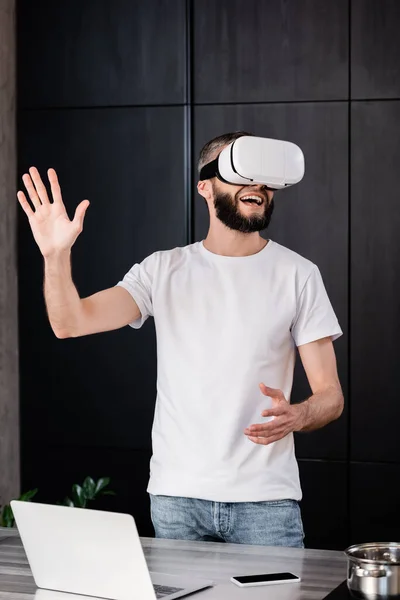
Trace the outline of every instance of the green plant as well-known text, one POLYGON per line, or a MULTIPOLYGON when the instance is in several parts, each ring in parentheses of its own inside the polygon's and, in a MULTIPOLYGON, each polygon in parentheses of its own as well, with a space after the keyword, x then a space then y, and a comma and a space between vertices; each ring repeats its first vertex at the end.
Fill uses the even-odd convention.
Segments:
MULTIPOLYGON (((62 502, 58 502, 55 504, 73 507, 85 508, 89 502, 94 501, 98 496, 105 495, 115 495, 114 491, 104 489, 110 484, 110 478, 106 477, 101 478, 96 482, 90 477, 86 477, 82 485, 74 484, 72 488, 71 498, 67 496, 62 502)), ((4 506, 0 515, 0 526, 5 527, 14 527, 14 516, 10 505, 8 504, 4 506)), ((17 499, 21 501, 29 501, 37 494, 38 490, 34 489, 24 493, 17 499)))
MULTIPOLYGON (((14 516, 10 505, 8 504, 3 507, 2 513, 0 516, 0 526, 5 527, 13 527, 14 523, 14 516)), ((22 494, 17 500, 24 501, 30 501, 37 493, 38 489, 33 489, 22 494)))
POLYGON ((95 500, 98 496, 105 495, 115 495, 114 491, 104 489, 109 485, 110 478, 101 478, 96 482, 90 477, 86 477, 82 485, 74 484, 72 487, 72 494, 71 492, 72 500, 70 497, 66 497, 61 504, 67 506, 85 508, 88 502, 95 500))

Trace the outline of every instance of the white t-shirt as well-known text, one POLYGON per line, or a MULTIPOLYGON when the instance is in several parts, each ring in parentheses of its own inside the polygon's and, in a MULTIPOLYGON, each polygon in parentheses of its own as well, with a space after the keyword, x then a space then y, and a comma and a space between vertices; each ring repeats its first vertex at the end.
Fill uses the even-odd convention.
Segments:
POLYGON ((260 393, 259 382, 281 390, 290 401, 296 352, 295 347, 326 337, 338 338, 342 332, 328 297, 318 268, 308 260, 272 240, 258 254, 242 257, 226 257, 207 251, 202 242, 152 254, 140 264, 135 264, 118 284, 131 294, 141 311, 141 318, 130 325, 139 329, 150 315, 155 319, 158 367, 156 407, 152 433, 153 451, 148 489, 151 494, 190 497, 222 502, 246 502, 285 499, 301 499, 301 490, 292 434, 270 445, 253 444, 243 432, 251 424, 266 422, 260 413, 271 405, 271 400, 260 393))

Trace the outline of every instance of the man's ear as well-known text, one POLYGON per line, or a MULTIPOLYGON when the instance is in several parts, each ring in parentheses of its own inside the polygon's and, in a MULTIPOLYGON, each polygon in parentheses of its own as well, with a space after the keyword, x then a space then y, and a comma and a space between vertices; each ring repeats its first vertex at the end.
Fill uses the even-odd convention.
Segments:
POLYGON ((206 199, 206 200, 211 199, 212 195, 212 185, 210 181, 211 180, 200 180, 197 184, 197 188, 198 192, 202 197, 206 199))

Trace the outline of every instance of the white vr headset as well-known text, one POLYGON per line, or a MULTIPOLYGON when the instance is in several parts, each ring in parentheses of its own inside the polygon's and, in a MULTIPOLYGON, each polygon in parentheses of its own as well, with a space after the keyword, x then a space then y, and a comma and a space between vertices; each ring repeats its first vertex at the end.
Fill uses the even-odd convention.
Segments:
POLYGON ((205 165, 200 172, 199 179, 203 180, 215 177, 226 183, 237 185, 250 185, 261 184, 272 190, 282 189, 300 182, 304 175, 305 169, 305 164, 303 152, 296 144, 287 141, 251 136, 242 136, 223 149, 216 159, 205 165))

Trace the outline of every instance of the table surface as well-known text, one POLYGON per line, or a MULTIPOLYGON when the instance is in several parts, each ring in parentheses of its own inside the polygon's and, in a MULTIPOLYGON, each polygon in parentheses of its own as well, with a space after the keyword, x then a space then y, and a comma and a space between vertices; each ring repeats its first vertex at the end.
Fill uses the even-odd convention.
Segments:
MULTIPOLYGON (((203 600, 321 600, 346 578, 346 558, 343 552, 325 550, 254 546, 233 544, 140 538, 150 571, 210 579, 215 583, 214 587, 197 593, 189 598, 203 600), (291 571, 302 578, 302 582, 249 588, 241 588, 230 582, 230 576, 257 573, 291 571)), ((0 528, 0 600, 33 600, 36 588, 17 529, 0 528)), ((73 595, 67 597, 73 600, 73 595)))

